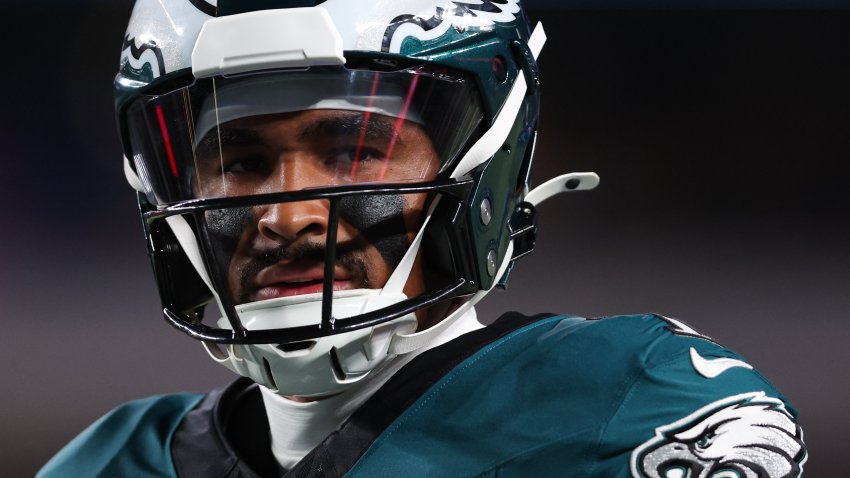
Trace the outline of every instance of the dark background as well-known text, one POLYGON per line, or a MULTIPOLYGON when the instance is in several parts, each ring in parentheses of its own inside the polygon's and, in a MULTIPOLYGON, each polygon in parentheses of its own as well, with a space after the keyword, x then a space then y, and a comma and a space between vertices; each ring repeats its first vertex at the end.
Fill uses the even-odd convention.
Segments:
MULTIPOLYGON (((488 317, 506 310, 567 312, 589 316, 655 311, 678 318, 743 354, 781 389, 800 411, 811 453, 806 476, 844 476, 847 467, 850 313, 850 236, 848 178, 850 171, 850 12, 841 9, 846 2, 722 2, 691 10, 669 10, 671 2, 528 1, 531 17, 544 20, 549 38, 541 57, 545 93, 536 183, 561 172, 594 170, 603 178, 596 192, 560 196, 540 207, 541 227, 537 251, 517 266, 507 293, 493 294, 478 310, 488 317)), ((5 2, 0 24, 4 37, 0 126, 3 146, 0 179, 0 300, 2 311, 0 395, 0 458, 3 476, 28 476, 86 425, 120 402, 156 393, 204 390, 230 381, 230 373, 209 361, 199 345, 163 323, 131 191, 124 183, 120 149, 112 122, 111 89, 130 1, 90 2, 5 2)))

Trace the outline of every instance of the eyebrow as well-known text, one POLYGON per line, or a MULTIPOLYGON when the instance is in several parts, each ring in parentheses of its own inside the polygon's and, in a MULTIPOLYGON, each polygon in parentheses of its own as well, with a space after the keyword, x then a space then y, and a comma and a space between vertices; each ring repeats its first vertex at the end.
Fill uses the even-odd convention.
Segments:
MULTIPOLYGON (((366 114, 359 113, 341 114, 317 120, 302 128, 298 136, 299 140, 304 141, 320 139, 330 136, 348 136, 358 137, 365 132, 366 139, 390 140, 395 133, 393 122, 389 121, 380 115, 376 114, 369 115, 369 120, 365 122, 366 114)), ((400 142, 401 138, 395 140, 400 142)))
POLYGON ((210 155, 217 156, 219 152, 219 143, 224 147, 239 147, 261 144, 265 141, 258 132, 252 129, 237 128, 231 127, 222 127, 220 128, 214 128, 207 133, 199 143, 195 152, 196 157, 203 158, 210 155))
MULTIPOLYGON (((358 112, 353 112, 349 114, 341 114, 319 119, 303 127, 298 134, 299 141, 320 140, 329 136, 350 136, 357 137, 364 132, 365 123, 365 138, 375 140, 383 140, 390 141, 394 134, 394 123, 377 114, 371 114, 367 123, 365 119, 366 115, 358 112)), ((265 140, 260 133, 253 129, 222 126, 218 129, 214 128, 208 132, 198 144, 195 150, 195 156, 200 159, 211 157, 218 157, 220 144, 222 148, 244 147, 264 144, 265 140)), ((403 144, 400 137, 395 140, 403 144)))

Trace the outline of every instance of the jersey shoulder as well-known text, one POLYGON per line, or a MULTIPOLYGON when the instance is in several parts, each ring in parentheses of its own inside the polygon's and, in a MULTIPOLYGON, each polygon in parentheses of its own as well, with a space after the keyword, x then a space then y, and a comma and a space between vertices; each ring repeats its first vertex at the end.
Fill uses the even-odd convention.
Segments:
POLYGON ((642 385, 664 394, 676 394, 690 387, 692 391, 709 397, 734 395, 756 388, 785 400, 774 386, 742 356, 678 320, 654 314, 638 314, 588 319, 572 316, 553 316, 526 326, 491 352, 495 360, 504 360, 508 366, 523 368, 528 382, 544 384, 559 377, 570 381, 579 396, 600 395, 591 399, 595 402, 601 397, 616 397, 630 387, 642 385), (517 356, 512 350, 512 344, 522 344, 527 347, 517 356))
POLYGON ((380 435, 352 470, 351 476, 424 476, 450 472, 466 476, 572 476, 605 477, 696 476, 699 470, 715 470, 718 476, 736 476, 797 477, 807 456, 795 412, 776 389, 738 354, 701 335, 681 322, 650 314, 590 319, 572 316, 548 316, 521 327, 484 346, 446 373, 380 435), (697 447, 714 445, 706 455, 697 447))
POLYGON ((631 477, 683 476, 703 470, 722 476, 798 477, 808 456, 802 430, 797 423, 797 411, 774 385, 740 355, 678 320, 653 314, 612 317, 589 321, 584 335, 588 341, 613 339, 621 349, 604 362, 617 391, 598 441, 597 455, 620 458, 596 461, 591 476, 626 476, 625 465, 631 477))
POLYGON ((156 396, 129 402, 118 407, 96 421, 69 443, 39 471, 36 478, 47 478, 76 476, 99 477, 174 477, 173 466, 169 446, 171 437, 185 415, 202 399, 203 395, 186 393, 156 396))
POLYGON ((604 365, 623 374, 633 376, 635 384, 651 377, 658 389, 666 391, 676 389, 675 385, 688 386, 711 385, 704 391, 722 395, 734 394, 755 387, 787 401, 771 383, 740 354, 723 346, 710 337, 699 332, 682 321, 656 314, 642 314, 607 317, 588 320, 582 341, 594 344, 601 342, 608 344, 609 356, 604 365))

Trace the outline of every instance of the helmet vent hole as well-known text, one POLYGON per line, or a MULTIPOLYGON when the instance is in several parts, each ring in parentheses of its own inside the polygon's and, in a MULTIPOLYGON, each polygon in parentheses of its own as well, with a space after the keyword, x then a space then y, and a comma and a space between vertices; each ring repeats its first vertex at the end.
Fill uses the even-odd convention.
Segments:
POLYGON ((500 55, 494 57, 491 61, 491 71, 496 81, 500 83, 504 83, 507 79, 508 74, 505 59, 500 55))
POLYGON ((269 361, 265 358, 262 359, 263 368, 265 373, 266 379, 271 388, 275 390, 278 388, 271 369, 269 361))
POLYGON ((329 355, 333 371, 337 379, 341 381, 345 380, 346 376, 345 372, 344 372, 337 353, 337 349, 335 347, 330 350, 329 355))
POLYGON ((281 344, 277 344, 275 347, 281 351, 285 353, 289 353, 309 350, 316 345, 316 341, 300 341, 298 342, 294 342, 281 344))

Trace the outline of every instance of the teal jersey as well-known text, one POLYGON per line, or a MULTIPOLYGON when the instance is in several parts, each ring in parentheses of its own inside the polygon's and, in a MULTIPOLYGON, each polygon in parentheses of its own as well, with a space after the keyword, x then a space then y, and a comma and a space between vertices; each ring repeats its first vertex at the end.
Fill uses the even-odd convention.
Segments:
MULTIPOLYGON (((45 467, 41 476, 217 476, 476 477, 671 477, 800 477, 807 454, 794 409, 772 385, 738 355, 676 321, 655 315, 625 316, 591 320, 566 316, 528 318, 508 313, 493 325, 421 354, 401 370, 338 430, 288 473, 269 464, 269 457, 247 457, 250 451, 268 444, 245 445, 250 429, 241 439, 215 427, 241 415, 228 396, 251 397, 250 386, 244 381, 239 390, 209 397, 193 408, 197 396, 164 397, 128 405, 92 426, 45 467), (149 409, 155 402, 169 413, 153 413, 148 420, 129 410, 149 409), (97 474, 107 460, 126 473, 97 474), (91 474, 65 474, 64 470, 84 470, 92 462, 91 474), (174 460, 162 458, 170 452, 174 460)), ((255 423, 253 435, 268 433, 256 418, 241 421, 255 423)))
POLYGON ((174 476, 172 459, 169 449, 172 435, 187 413, 201 400, 202 396, 197 394, 175 394, 152 397, 127 403, 115 409, 92 424, 65 447, 38 472, 37 477, 115 477, 162 478, 174 476))

